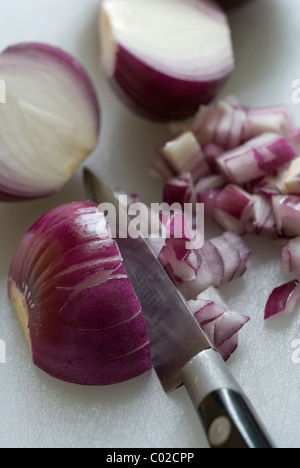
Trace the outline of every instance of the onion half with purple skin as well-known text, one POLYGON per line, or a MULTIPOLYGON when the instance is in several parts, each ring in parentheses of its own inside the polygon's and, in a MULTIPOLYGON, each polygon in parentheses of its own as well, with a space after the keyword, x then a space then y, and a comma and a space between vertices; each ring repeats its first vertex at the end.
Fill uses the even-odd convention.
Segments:
POLYGON ((53 210, 41 218, 26 234, 17 249, 11 265, 8 284, 9 296, 17 312, 31 350, 34 364, 50 375, 61 380, 82 385, 108 385, 131 379, 146 372, 152 367, 149 344, 140 304, 122 265, 122 260, 116 243, 112 238, 104 215, 98 211, 97 206, 90 202, 79 202, 61 206, 53 210))
POLYGON ((234 57, 231 38, 231 33, 227 19, 221 8, 215 2, 191 0, 103 0, 101 11, 100 34, 102 54, 102 67, 106 76, 119 96, 135 111, 145 117, 159 121, 167 121, 185 118, 195 113, 200 104, 206 104, 212 101, 234 69, 234 57))
POLYGON ((100 109, 97 95, 90 78, 81 64, 74 58, 62 50, 49 45, 37 43, 22 43, 8 48, 0 56, 0 76, 6 86, 6 102, 0 106, 0 200, 9 201, 35 198, 49 195, 60 190, 80 165, 91 153, 97 145, 100 125, 100 109))

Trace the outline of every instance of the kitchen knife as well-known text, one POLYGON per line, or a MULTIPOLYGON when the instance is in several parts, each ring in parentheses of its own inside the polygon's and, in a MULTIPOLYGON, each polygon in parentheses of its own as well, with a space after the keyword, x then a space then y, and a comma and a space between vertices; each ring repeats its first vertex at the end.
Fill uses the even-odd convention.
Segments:
MULTIPOLYGON (((116 238, 125 269, 141 304, 151 348, 153 366, 165 391, 169 392, 184 384, 199 415, 209 443, 212 448, 274 448, 273 444, 263 428, 251 405, 218 352, 214 349, 194 317, 187 303, 167 274, 146 240, 140 237, 134 239, 128 236, 125 238, 116 238)), ((128 227, 132 221, 128 216, 126 210, 108 188, 87 169, 84 169, 84 183, 88 198, 98 204, 107 203, 112 205, 116 211, 117 217, 126 221, 128 227)))

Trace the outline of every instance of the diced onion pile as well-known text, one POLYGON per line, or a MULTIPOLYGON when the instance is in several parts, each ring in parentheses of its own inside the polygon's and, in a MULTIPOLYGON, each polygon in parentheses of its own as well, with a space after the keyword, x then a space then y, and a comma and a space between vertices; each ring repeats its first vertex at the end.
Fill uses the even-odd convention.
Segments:
MULTIPOLYGON (((224 360, 228 360, 238 345, 238 332, 251 318, 229 309, 218 289, 221 286, 241 277, 247 269, 246 263, 251 252, 242 238, 234 232, 226 232, 221 236, 210 240, 205 238, 203 246, 198 249, 186 249, 186 240, 192 240, 193 235, 185 231, 185 239, 177 239, 171 234, 175 232, 176 222, 180 224, 187 220, 176 214, 172 217, 163 221, 166 226, 171 225, 168 231, 170 235, 162 243, 157 252, 159 259, 173 281, 186 299, 197 321, 214 346, 220 353, 224 360)), ((153 247, 157 249, 156 240, 153 247)))
MULTIPOLYGON (((235 232, 227 231, 222 236, 211 239, 203 238, 203 246, 193 248, 193 241, 195 233, 194 226, 190 224, 190 219, 181 212, 163 210, 163 207, 160 213, 160 221, 164 228, 166 235, 159 237, 158 232, 152 232, 148 240, 158 258, 174 283, 188 302, 197 321, 207 335, 211 343, 220 353, 224 360, 228 360, 238 345, 238 333, 241 329, 251 318, 231 310, 225 302, 218 288, 235 280, 242 277, 247 268, 247 261, 251 253, 249 248, 242 237, 235 232), (176 234, 182 230, 180 237, 176 234)), ((136 194, 127 198, 128 208, 139 200, 136 194)), ((140 215, 139 220, 143 220, 140 215)))
POLYGON ((164 201, 168 203, 205 203, 205 215, 210 218, 226 231, 233 231, 241 235, 251 234, 281 241, 286 244, 283 250, 283 271, 293 277, 292 281, 275 290, 266 305, 265 318, 270 319, 291 312, 299 294, 300 264, 297 260, 300 243, 300 129, 296 128, 289 110, 283 106, 256 109, 243 106, 233 95, 213 105, 201 107, 193 119, 189 121, 170 123, 172 136, 159 146, 150 173, 164 182, 164 201))

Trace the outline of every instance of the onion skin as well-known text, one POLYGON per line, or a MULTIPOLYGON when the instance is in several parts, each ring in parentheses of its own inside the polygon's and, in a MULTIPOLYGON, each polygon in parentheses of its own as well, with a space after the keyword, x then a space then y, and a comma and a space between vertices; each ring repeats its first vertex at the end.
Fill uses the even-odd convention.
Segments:
POLYGON ((22 43, 7 48, 0 56, 0 73, 6 84, 7 95, 6 102, 0 109, 0 201, 16 201, 44 197, 59 191, 74 173, 84 159, 88 157, 97 145, 100 129, 100 107, 95 89, 91 80, 84 68, 76 59, 60 49, 47 44, 35 43, 22 43), (20 79, 24 85, 20 87, 20 79))
MULTIPOLYGON (((150 120, 166 122, 183 119, 192 115, 198 110, 200 104, 207 104, 214 99, 234 69, 234 61, 230 31, 226 16, 218 5, 211 1, 199 2, 195 0, 176 0, 169 7, 170 18, 177 8, 184 6, 192 11, 196 17, 204 12, 208 19, 215 22, 223 27, 223 34, 222 49, 218 46, 217 54, 214 49, 208 53, 209 58, 199 55, 196 60, 188 56, 192 47, 190 42, 187 47, 185 59, 180 59, 174 70, 174 63, 169 67, 169 56, 178 56, 178 43, 180 48, 187 35, 182 27, 175 27, 171 30, 165 29, 160 17, 157 22, 156 33, 158 37, 157 44, 153 44, 149 59, 149 50, 145 53, 137 38, 133 38, 134 45, 126 43, 119 35, 122 28, 127 24, 126 37, 132 34, 132 21, 138 24, 139 16, 132 13, 135 6, 127 3, 126 13, 114 10, 114 0, 104 0, 101 10, 100 33, 100 38, 102 53, 102 67, 107 78, 113 89, 123 102, 136 113, 150 120), (166 57, 162 57, 156 50, 164 42, 168 43, 166 57), (190 63, 190 70, 183 70, 182 64, 190 63), (171 39, 176 38, 177 45, 175 50, 171 39), (227 33, 226 41, 224 37, 225 29, 227 33), (210 62, 206 64, 206 60, 212 60, 212 66, 210 62)), ((144 36, 151 35, 151 30, 145 29, 144 36)), ((160 13, 159 8, 162 2, 158 2, 157 17, 160 13)), ((145 16, 147 9, 147 2, 145 2, 145 16)), ((185 27, 189 32, 189 23, 185 27)), ((145 21, 142 17, 141 24, 145 21)))
POLYGON ((152 367, 149 344, 140 305, 122 265, 122 261, 116 242, 112 239, 104 215, 99 212, 95 204, 90 202, 80 202, 61 206, 53 210, 40 219, 26 234, 17 249, 10 268, 8 287, 9 296, 17 312, 31 350, 34 364, 50 375, 61 380, 82 385, 108 385, 131 379, 147 371, 152 367))
POLYGON ((198 110, 200 104, 209 104, 219 92, 227 80, 228 76, 218 80, 210 81, 209 83, 192 81, 188 81, 176 79, 154 70, 138 59, 121 46, 119 46, 117 56, 117 66, 113 78, 109 81, 116 94, 135 112, 145 118, 160 122, 167 122, 172 119, 177 120, 183 119, 192 115, 198 110))

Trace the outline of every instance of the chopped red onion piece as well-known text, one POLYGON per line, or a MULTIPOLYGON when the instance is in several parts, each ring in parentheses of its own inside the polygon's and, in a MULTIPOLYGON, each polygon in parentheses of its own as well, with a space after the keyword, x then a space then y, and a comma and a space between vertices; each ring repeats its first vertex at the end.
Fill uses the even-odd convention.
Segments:
POLYGON ((217 290, 211 287, 210 287, 197 297, 197 299, 189 301, 189 305, 197 321, 208 337, 213 346, 218 350, 226 362, 236 349, 238 345, 238 333, 241 329, 251 318, 230 310, 217 290))
POLYGON ((210 164, 212 166, 214 166, 215 162, 216 159, 223 154, 224 150, 224 149, 217 145, 213 143, 208 143, 203 147, 203 151, 207 160, 210 164))
POLYGON ((233 231, 239 234, 239 235, 243 235, 247 232, 246 231, 245 223, 235 218, 231 215, 220 209, 214 207, 212 211, 212 216, 211 216, 214 222, 221 228, 225 231, 233 231))
POLYGON ((249 108, 247 111, 247 118, 243 130, 243 140, 246 141, 265 133, 272 132, 288 137, 290 133, 294 130, 294 125, 291 113, 287 107, 283 106, 275 106, 271 107, 253 109, 249 108))
POLYGON ((300 236, 290 240, 287 245, 283 247, 282 252, 282 268, 284 273, 288 276, 298 277, 300 280, 300 236))
POLYGON ((279 235, 276 224, 273 208, 272 200, 269 196, 255 194, 251 196, 253 201, 252 212, 252 219, 249 219, 246 223, 246 230, 248 234, 253 234, 259 236, 271 238, 277 238, 279 235))
POLYGON ((221 284, 226 284, 237 278, 241 277, 245 273, 247 269, 246 263, 250 255, 250 250, 242 238, 235 232, 227 231, 221 236, 217 238, 210 240, 215 246, 221 256, 224 268, 223 271, 223 276, 221 284))
POLYGON ((211 175, 204 177, 199 180, 195 186, 195 190, 197 195, 201 196, 201 194, 206 192, 210 190, 223 188, 226 184, 226 179, 220 174, 214 174, 216 175, 211 175))
POLYGON ((293 147, 297 154, 300 155, 300 129, 295 129, 290 132, 288 136, 288 139, 290 143, 293 147))
POLYGON ((196 201, 199 203, 203 203, 204 205, 204 209, 205 215, 209 217, 209 218, 213 218, 216 210, 215 205, 216 207, 216 201, 217 197, 220 192, 221 188, 216 188, 212 189, 209 189, 202 192, 196 192, 196 201))
POLYGON ((184 172, 190 172, 195 183, 200 178, 210 173, 210 168, 202 150, 192 132, 187 132, 171 140, 169 140, 159 148, 158 154, 156 160, 153 161, 152 174, 159 173, 160 177, 168 179, 175 176, 179 175, 184 172))
POLYGON ((242 146, 231 151, 225 153, 217 159, 217 164, 219 169, 231 182, 242 185, 249 181, 257 179, 262 176, 271 173, 279 167, 294 159, 298 156, 286 139, 280 135, 272 133, 268 133, 247 142, 242 146))
POLYGON ((300 157, 298 157, 298 158, 292 161, 282 178, 284 189, 280 191, 283 193, 296 194, 300 194, 300 157))
POLYGON ((216 207, 224 211, 232 216, 236 219, 243 222, 249 220, 252 215, 252 211, 253 201, 252 196, 247 192, 241 188, 233 184, 229 184, 219 193, 216 199, 216 207))
POLYGON ((193 203, 195 200, 195 190, 192 178, 190 173, 183 173, 177 177, 167 181, 164 187, 163 202, 168 203, 170 206, 174 203, 180 203, 183 207, 185 203, 193 203))
POLYGON ((296 236, 300 235, 300 196, 294 195, 288 195, 286 196, 276 196, 272 198, 273 210, 275 217, 277 229, 279 234, 288 238, 296 237, 296 236))
POLYGON ((167 239, 159 255, 160 260, 179 289, 188 300, 196 298, 199 294, 210 286, 218 287, 222 284, 225 284, 243 275, 246 270, 246 262, 250 254, 250 250, 242 238, 235 233, 226 232, 218 238, 212 239, 205 239, 202 249, 189 250, 185 250, 184 243, 180 244, 176 239, 167 239))
POLYGON ((296 303, 300 296, 300 285, 299 280, 295 280, 278 287, 273 291, 268 300, 265 309, 265 320, 269 320, 277 318, 292 313, 295 307, 296 303))
POLYGON ((223 101, 219 101, 216 106, 201 106, 193 122, 191 127, 201 145, 215 145, 215 149, 220 147, 224 150, 229 150, 238 147, 247 141, 263 134, 271 132, 282 135, 287 137, 294 128, 291 116, 289 110, 283 106, 255 109, 246 108, 233 99, 226 99, 223 101))
POLYGON ((282 166, 276 170, 272 173, 255 180, 249 182, 245 185, 245 189, 252 193, 261 194, 270 197, 280 194, 288 193, 284 180, 288 173, 290 165, 295 161, 282 166))
POLYGON ((224 101, 219 101, 216 107, 208 106, 202 106, 196 115, 192 126, 192 130, 196 136, 201 145, 205 145, 209 143, 213 144, 220 148, 227 149, 231 149, 237 147, 241 143, 243 126, 246 119, 246 114, 244 110, 240 109, 235 109, 226 102, 224 101))

